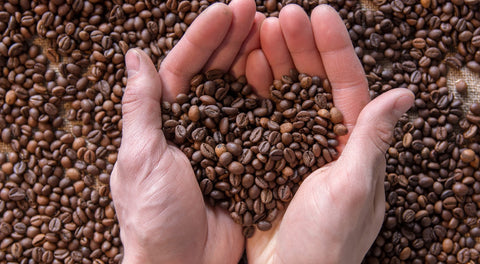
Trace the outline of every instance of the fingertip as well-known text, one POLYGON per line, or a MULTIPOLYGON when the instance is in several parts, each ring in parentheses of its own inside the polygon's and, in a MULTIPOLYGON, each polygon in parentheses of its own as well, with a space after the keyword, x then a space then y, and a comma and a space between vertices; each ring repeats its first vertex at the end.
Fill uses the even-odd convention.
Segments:
POLYGON ((395 125, 403 114, 414 104, 414 96, 412 92, 405 88, 396 88, 382 94, 367 104, 360 114, 357 123, 353 129, 350 139, 356 142, 359 148, 363 145, 366 149, 370 149, 380 155, 388 148, 395 125))
POLYGON ((395 112, 394 114, 400 118, 402 114, 406 112, 412 107, 414 103, 415 97, 414 93, 408 89, 404 88, 398 88, 393 90, 396 93, 398 93, 397 98, 395 102, 393 107, 395 112))
POLYGON ((258 12, 256 12, 255 15, 255 21, 261 22, 266 19, 266 15, 262 13, 258 12))
POLYGON ((226 18, 230 18, 230 20, 233 16, 233 13, 230 7, 224 3, 216 2, 209 6, 202 14, 204 14, 204 16, 209 15, 213 13, 217 13, 214 15, 221 15, 225 17, 226 18))
POLYGON ((296 4, 291 3, 289 4, 288 4, 281 9, 279 15, 279 19, 290 16, 293 13, 304 12, 304 9, 300 7, 300 6, 296 4))
POLYGON ((270 31, 279 29, 279 27, 278 18, 274 17, 268 17, 264 19, 260 28, 261 35, 261 39, 267 39, 267 36, 264 36, 264 34, 268 34, 270 31))
POLYGON ((324 15, 327 15, 328 13, 336 15, 337 13, 337 11, 331 6, 326 4, 322 4, 320 5, 319 5, 313 9, 311 15, 314 16, 314 15, 316 16, 321 14, 324 13, 324 15))
POLYGON ((137 79, 148 78, 157 78, 158 74, 156 69, 150 57, 142 50, 138 48, 133 48, 128 50, 125 56, 125 64, 127 72, 128 81, 127 86, 138 82, 137 79))
POLYGON ((232 0, 229 5, 229 7, 234 8, 236 8, 237 5, 243 9, 243 11, 250 13, 254 13, 256 10, 256 5, 255 1, 251 0, 232 0))
POLYGON ((285 13, 295 9, 300 8, 300 6, 297 6, 299 5, 292 3, 290 3, 286 5, 280 10, 279 17, 283 14, 281 13, 285 13))
POLYGON ((312 11, 311 18, 313 30, 315 36, 315 40, 318 48, 320 52, 324 51, 328 51, 332 49, 341 49, 347 47, 352 46, 352 44, 344 23, 339 15, 336 10, 331 7, 327 5, 322 5, 317 7, 312 11))
POLYGON ((396 88, 382 94, 370 102, 362 111, 359 118, 362 118, 362 123, 367 123, 376 124, 378 120, 378 122, 382 122, 388 124, 393 127, 401 116, 413 105, 415 97, 413 93, 409 89, 403 88, 396 88))
POLYGON ((279 18, 278 18, 282 32, 285 38, 286 33, 294 33, 297 31, 302 31, 304 27, 310 27, 310 22, 308 16, 303 9, 299 6, 295 4, 289 4, 282 9, 279 14, 279 18))
POLYGON ((129 49, 126 54, 125 57, 125 64, 127 72, 127 76, 128 78, 132 78, 138 71, 140 67, 140 55, 138 50, 136 49, 129 49))

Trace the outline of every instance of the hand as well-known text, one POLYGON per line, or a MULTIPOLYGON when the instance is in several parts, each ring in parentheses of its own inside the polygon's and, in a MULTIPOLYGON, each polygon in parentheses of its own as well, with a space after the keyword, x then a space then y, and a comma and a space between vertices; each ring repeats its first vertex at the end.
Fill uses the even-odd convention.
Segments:
POLYGON ((277 218, 272 229, 266 232, 255 232, 254 236, 247 241, 247 256, 250 263, 360 263, 379 232, 384 215, 385 205, 384 180, 385 170, 385 154, 390 142, 394 126, 399 118, 413 103, 414 95, 406 89, 394 89, 369 102, 368 87, 363 69, 356 55, 343 22, 333 8, 324 5, 316 7, 313 11, 310 20, 301 7, 289 4, 280 11, 279 18, 266 18, 260 29, 261 49, 253 51, 248 58, 247 75, 258 77, 269 76, 270 78, 250 78, 249 82, 255 87, 258 93, 264 96, 268 96, 268 87, 274 78, 279 79, 292 68, 296 68, 300 72, 328 78, 331 83, 334 103, 344 114, 344 121, 349 130, 349 134, 339 139, 340 145, 338 149, 341 154, 337 160, 313 172, 302 184, 282 217, 277 218))
POLYGON ((212 69, 231 70, 236 76, 245 74, 247 56, 251 50, 260 47, 259 34, 259 26, 265 16, 255 13, 255 2, 248 0, 233 0, 229 6, 222 4, 214 4, 202 13, 189 28, 183 37, 165 59, 157 72, 151 61, 146 54, 137 49, 131 50, 126 54, 126 66, 128 74, 128 80, 122 104, 123 118, 123 137, 116 164, 111 177, 111 190, 121 230, 121 236, 124 247, 124 263, 238 263, 244 249, 244 238, 241 232, 241 226, 234 223, 226 212, 206 205, 189 161, 179 149, 167 143, 162 131, 161 108, 161 99, 172 101, 178 93, 188 91, 191 78, 200 71, 212 69))

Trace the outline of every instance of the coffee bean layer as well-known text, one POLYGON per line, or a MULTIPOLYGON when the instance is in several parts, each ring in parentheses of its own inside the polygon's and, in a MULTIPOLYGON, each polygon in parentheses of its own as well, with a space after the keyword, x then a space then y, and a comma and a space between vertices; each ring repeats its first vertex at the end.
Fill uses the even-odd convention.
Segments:
MULTIPOLYGON (((121 100, 126 82, 124 56, 128 48, 137 47, 145 51, 157 66, 176 44, 197 16, 215 1, 199 0, 51 0, 5 0, 0 6, 0 198, 0 263, 120 263, 123 249, 113 203, 110 197, 108 182, 120 144, 122 127, 121 100), (59 223, 54 218, 62 220, 60 230, 53 223, 59 223)), ((281 9, 288 4, 298 4, 309 14, 318 4, 327 4, 333 7, 344 21, 356 53, 365 71, 372 98, 398 86, 409 89, 416 95, 415 108, 396 125, 392 147, 388 150, 385 186, 387 200, 383 227, 365 259, 364 263, 480 263, 480 169, 480 106, 475 82, 480 72, 480 0, 345 0, 255 0, 257 11, 269 17, 277 17, 281 9), (467 74, 460 77, 459 70, 467 74)))
POLYGON ((176 143, 190 160, 201 190, 208 202, 228 210, 234 221, 243 226, 243 234, 249 238, 255 231, 254 226, 263 231, 270 230, 272 222, 292 198, 301 183, 310 173, 337 158, 338 153, 335 149, 338 145, 337 136, 347 135, 347 129, 342 123, 343 117, 340 111, 333 106, 330 86, 328 81, 298 73, 292 70, 290 75, 283 76, 282 80, 276 80, 270 87, 270 98, 260 98, 254 94, 252 88, 243 77, 236 79, 230 75, 212 71, 195 76, 191 82, 191 88, 189 94, 179 94, 173 104, 163 101, 162 108, 163 128, 166 138, 176 143))

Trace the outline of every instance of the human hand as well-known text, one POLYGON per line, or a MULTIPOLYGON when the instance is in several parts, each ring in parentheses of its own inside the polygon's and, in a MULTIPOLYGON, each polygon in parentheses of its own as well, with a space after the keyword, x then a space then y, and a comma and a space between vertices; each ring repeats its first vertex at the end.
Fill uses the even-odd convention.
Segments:
POLYGON ((329 79, 332 89, 334 104, 344 114, 344 122, 350 133, 338 139, 340 143, 338 150, 341 154, 337 160, 313 172, 302 184, 282 217, 278 217, 271 230, 264 232, 255 232, 254 236, 246 242, 248 263, 360 263, 379 232, 384 215, 385 205, 384 180, 385 170, 385 154, 390 142, 394 126, 399 118, 413 103, 414 95, 406 89, 394 89, 369 102, 368 87, 363 69, 356 55, 343 22, 333 8, 323 5, 312 10, 311 21, 300 6, 288 5, 282 9, 278 18, 267 18, 260 28, 261 49, 252 52, 248 58, 247 73, 255 77, 270 76, 270 78, 250 78, 249 82, 256 88, 258 94, 265 96, 269 94, 268 87, 274 78, 279 79, 294 67, 300 72, 329 79))
POLYGON ((245 74, 246 57, 250 51, 259 47, 259 26, 264 17, 255 12, 255 3, 250 0, 233 0, 229 6, 222 4, 213 4, 196 19, 176 46, 170 52, 162 63, 158 73, 147 55, 138 50, 130 50, 126 55, 126 66, 128 74, 128 81, 122 103, 123 119, 123 137, 116 164, 111 177, 111 190, 121 230, 121 236, 124 248, 124 263, 237 263, 243 253, 244 243, 241 227, 233 222, 228 214, 222 210, 205 205, 202 194, 189 161, 178 148, 168 144, 162 131, 161 108, 161 99, 172 101, 178 93, 188 91, 191 78, 201 70, 219 69, 225 71, 231 70, 237 76, 245 74))

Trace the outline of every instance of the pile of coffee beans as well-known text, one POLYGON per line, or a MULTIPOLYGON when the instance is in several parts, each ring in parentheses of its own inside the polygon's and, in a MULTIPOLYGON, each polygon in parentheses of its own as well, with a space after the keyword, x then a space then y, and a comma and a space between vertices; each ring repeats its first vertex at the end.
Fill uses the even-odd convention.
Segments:
MULTIPOLYGON (((200 0, 102 0, 7 0, 0 5, 0 243, 0 262, 39 263, 119 263, 122 257, 122 246, 108 183, 121 139, 121 100, 126 82, 124 56, 129 47, 140 47, 158 65, 183 35, 188 27, 199 14, 215 1, 200 0)), ((394 141, 388 151, 385 187, 387 200, 384 225, 377 239, 365 259, 365 263, 480 263, 480 176, 479 172, 480 138, 480 105, 472 89, 479 86, 469 78, 451 80, 455 87, 448 87, 447 76, 452 70, 465 69, 478 79, 480 71, 480 0, 255 0, 258 11, 268 16, 276 16, 285 5, 293 3, 302 6, 308 13, 319 4, 328 4, 336 9, 344 21, 358 56, 364 66, 372 98, 393 88, 404 87, 415 93, 416 101, 410 117, 403 117, 394 131, 394 141)), ((210 199, 225 207, 227 199, 210 199)), ((272 115, 262 116, 272 120, 272 115)), ((262 101, 255 102, 262 108, 262 101)), ((211 167, 217 167, 218 159, 211 167)))
POLYGON ((190 94, 179 94, 173 104, 164 101, 162 109, 163 130, 167 139, 175 142, 190 160, 201 190, 211 204, 227 209, 235 222, 243 226, 243 234, 247 237, 251 237, 255 230, 254 225, 260 230, 265 231, 271 229, 271 223, 291 199, 301 183, 312 171, 337 158, 338 154, 335 148, 338 144, 337 136, 347 135, 347 128, 342 124, 343 118, 342 113, 333 106, 330 86, 328 81, 298 73, 294 70, 280 80, 276 80, 270 88, 270 98, 258 98, 244 78, 235 79, 230 75, 213 70, 196 76, 192 79, 190 94))

